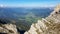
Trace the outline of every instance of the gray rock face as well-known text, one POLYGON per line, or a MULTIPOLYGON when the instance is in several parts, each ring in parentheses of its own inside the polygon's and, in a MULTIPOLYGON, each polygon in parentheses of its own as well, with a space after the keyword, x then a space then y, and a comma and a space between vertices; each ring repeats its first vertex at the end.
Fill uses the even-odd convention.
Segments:
POLYGON ((32 24, 30 30, 25 32, 24 34, 60 34, 60 5, 57 5, 57 7, 55 7, 54 11, 47 17, 44 19, 43 17, 42 20, 38 20, 38 22, 34 24, 32 24))
POLYGON ((16 25, 10 24, 1 24, 0 27, 0 34, 18 34, 16 27, 16 25))

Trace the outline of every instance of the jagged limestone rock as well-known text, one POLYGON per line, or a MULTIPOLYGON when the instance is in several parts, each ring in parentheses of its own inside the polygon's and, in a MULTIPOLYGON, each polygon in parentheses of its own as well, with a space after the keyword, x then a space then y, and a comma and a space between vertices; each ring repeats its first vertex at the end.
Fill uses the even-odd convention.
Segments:
POLYGON ((10 24, 0 24, 0 34, 18 34, 16 27, 16 25, 10 24))
POLYGON ((60 5, 57 5, 57 7, 55 7, 54 11, 47 17, 44 19, 43 17, 42 20, 38 20, 38 22, 34 24, 32 24, 30 30, 25 32, 24 34, 60 34, 60 5))

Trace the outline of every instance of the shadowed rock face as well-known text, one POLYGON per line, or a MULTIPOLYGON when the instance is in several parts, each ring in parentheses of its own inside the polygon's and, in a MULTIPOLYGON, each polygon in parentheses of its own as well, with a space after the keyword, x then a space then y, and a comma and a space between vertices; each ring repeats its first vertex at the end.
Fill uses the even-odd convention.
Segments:
POLYGON ((60 5, 57 5, 57 7, 55 7, 54 11, 47 17, 44 19, 43 17, 42 20, 38 20, 38 22, 34 24, 32 24, 30 30, 25 32, 24 34, 60 34, 60 5))
POLYGON ((0 34, 18 34, 17 30, 16 25, 12 24, 9 24, 3 20, 0 20, 0 34))
POLYGON ((8 34, 6 33, 0 33, 1 34, 8 34))
POLYGON ((5 21, 1 20, 0 19, 0 24, 7 24, 5 21))
POLYGON ((17 30, 20 34, 24 34, 25 30, 20 30, 18 27, 17 30))

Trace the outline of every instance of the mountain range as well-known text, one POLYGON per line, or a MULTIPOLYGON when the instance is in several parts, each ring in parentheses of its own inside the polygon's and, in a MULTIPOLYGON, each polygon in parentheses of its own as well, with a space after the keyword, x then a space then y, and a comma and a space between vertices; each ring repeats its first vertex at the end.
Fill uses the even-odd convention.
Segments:
POLYGON ((43 18, 47 17, 53 10, 53 7, 46 7, 48 8, 44 7, 46 8, 40 7, 42 8, 38 7, 40 8, 30 8, 18 7, 0 7, 0 19, 7 21, 10 20, 8 21, 12 23, 16 23, 16 24, 20 29, 24 30, 28 30, 29 29, 31 24, 34 23, 36 23, 37 20, 43 18))

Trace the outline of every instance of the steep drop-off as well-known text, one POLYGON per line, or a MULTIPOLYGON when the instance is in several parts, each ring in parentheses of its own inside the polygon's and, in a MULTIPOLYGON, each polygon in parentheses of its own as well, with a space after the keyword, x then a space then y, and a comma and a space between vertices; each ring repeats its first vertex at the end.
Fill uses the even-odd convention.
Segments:
POLYGON ((38 22, 34 24, 32 24, 30 30, 25 32, 24 34, 60 34, 60 5, 57 5, 54 10, 49 16, 44 19, 43 17, 42 20, 38 20, 38 22))

